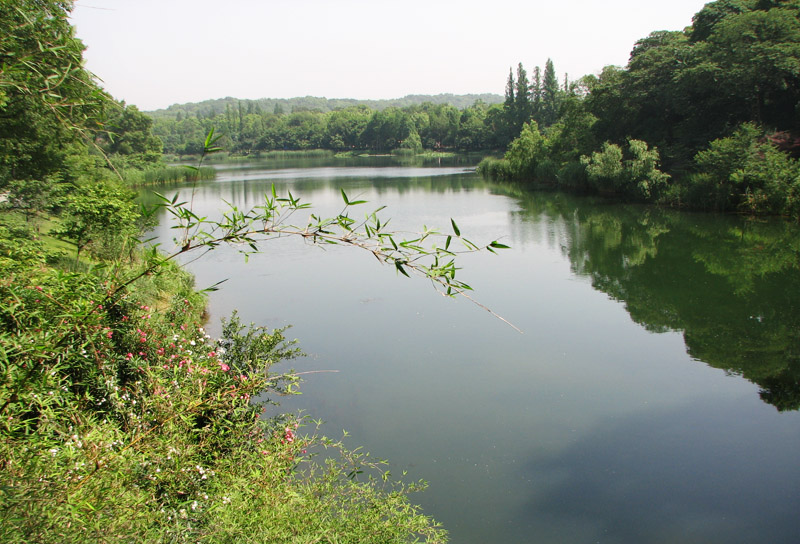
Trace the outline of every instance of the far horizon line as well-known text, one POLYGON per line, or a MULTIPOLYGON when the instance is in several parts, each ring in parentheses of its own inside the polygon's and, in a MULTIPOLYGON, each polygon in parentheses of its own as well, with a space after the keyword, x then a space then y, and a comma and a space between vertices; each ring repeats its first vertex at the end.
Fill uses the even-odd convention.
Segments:
MULTIPOLYGON (((144 112, 154 112, 163 110, 167 110, 175 106, 182 106, 209 102, 229 100, 248 101, 254 102, 261 101, 289 101, 299 99, 317 99, 335 101, 374 102, 385 102, 405 99, 411 97, 432 97, 451 96, 456 97, 489 96, 498 97, 502 99, 504 95, 494 92, 485 92, 463 93, 441 92, 436 94, 424 93, 410 93, 398 97, 386 98, 374 98, 330 97, 314 95, 299 95, 291 97, 276 97, 242 98, 228 95, 228 96, 198 100, 192 100, 185 102, 175 102, 164 107, 160 107, 149 109, 140 109, 144 112)), ((123 99, 122 102, 128 102, 123 99)))

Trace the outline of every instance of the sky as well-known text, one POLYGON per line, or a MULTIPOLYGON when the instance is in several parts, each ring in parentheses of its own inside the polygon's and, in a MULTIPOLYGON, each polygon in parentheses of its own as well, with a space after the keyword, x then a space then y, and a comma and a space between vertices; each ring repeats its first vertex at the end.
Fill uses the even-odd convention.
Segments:
POLYGON ((319 96, 330 98, 388 99, 413 94, 452 94, 503 93, 509 70, 521 62, 529 74, 552 58, 560 80, 598 73, 606 65, 624 66, 634 43, 655 30, 682 30, 708 0, 456 0, 76 0, 71 20, 85 46, 86 67, 101 80, 101 85, 116 98, 148 111, 176 104, 230 96, 243 99, 319 96))

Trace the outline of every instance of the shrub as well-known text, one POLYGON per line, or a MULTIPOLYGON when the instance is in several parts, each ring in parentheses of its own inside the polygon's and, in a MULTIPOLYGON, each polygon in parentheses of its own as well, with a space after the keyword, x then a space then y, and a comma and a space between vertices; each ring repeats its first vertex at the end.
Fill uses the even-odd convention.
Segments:
POLYGON ((666 186, 669 175, 658 170, 659 156, 657 149, 648 149, 647 143, 639 140, 631 139, 628 143, 627 153, 623 153, 621 146, 608 142, 604 143, 601 151, 592 153, 591 157, 585 156, 580 159, 585 168, 587 178, 591 186, 599 192, 619 195, 636 200, 654 200, 666 186))
POLYGON ((689 178, 689 192, 695 203, 710 202, 715 210, 736 210, 756 214, 784 214, 796 217, 800 216, 800 167, 797 160, 782 152, 754 125, 747 123, 741 126, 728 137, 715 140, 709 144, 708 149, 698 152, 694 158, 699 171, 689 178))
POLYGON ((312 433, 301 436, 303 422, 289 416, 264 417, 263 392, 287 393, 297 381, 291 373, 274 374, 270 369, 277 359, 298 356, 297 348, 278 331, 242 327, 235 315, 225 323, 223 339, 211 339, 197 323, 201 307, 172 296, 168 306, 129 294, 109 301, 110 278, 92 274, 69 274, 30 267, 19 275, 0 279, 1 366, 0 397, 0 524, 6 542, 285 542, 308 541, 366 542, 443 541, 445 533, 407 501, 407 492, 417 488, 393 484, 370 457, 349 452, 338 443, 312 433), (356 476, 371 467, 381 481, 361 480, 356 476))
POLYGON ((510 145, 504 157, 507 161, 515 179, 529 181, 536 181, 537 168, 540 162, 544 161, 549 156, 545 138, 541 134, 535 121, 525 124, 520 135, 510 145))
POLYGON ((480 162, 477 168, 477 172, 486 179, 497 181, 508 181, 512 180, 512 171, 509 162, 505 159, 499 159, 490 157, 486 157, 480 162))

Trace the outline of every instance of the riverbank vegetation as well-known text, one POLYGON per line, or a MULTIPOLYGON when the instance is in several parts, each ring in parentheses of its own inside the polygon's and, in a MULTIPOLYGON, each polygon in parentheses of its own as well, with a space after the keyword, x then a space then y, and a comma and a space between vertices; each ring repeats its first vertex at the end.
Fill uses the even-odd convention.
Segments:
POLYGON ((350 106, 332 111, 297 109, 291 112, 261 110, 256 101, 239 101, 235 106, 227 102, 223 111, 185 115, 180 110, 173 116, 154 116, 154 132, 164 142, 164 152, 177 155, 196 155, 200 153, 203 137, 213 126, 224 136, 220 144, 232 153, 240 155, 289 151, 331 150, 335 152, 354 151, 372 153, 387 153, 399 150, 418 152, 424 150, 444 150, 475 151, 498 148, 508 143, 497 140, 499 134, 494 126, 502 109, 501 105, 489 105, 480 101, 463 109, 447 104, 424 103, 417 105, 374 110, 365 105, 350 106))
MULTIPOLYGON (((217 238, 199 228, 191 209, 174 200, 163 204, 181 219, 184 244, 172 257, 141 246, 138 239, 153 217, 139 209, 129 188, 130 172, 162 166, 160 142, 151 134, 149 118, 106 95, 82 67, 82 48, 67 20, 72 3, 59 0, 14 0, 4 4, 0 20, 0 196, 0 469, 0 535, 13 542, 288 542, 307 541, 366 542, 445 541, 445 532, 408 502, 408 493, 421 486, 394 483, 380 463, 313 432, 298 432, 305 423, 268 406, 280 395, 295 391, 297 378, 287 369, 277 372, 272 365, 300 354, 283 332, 243 326, 234 315, 226 322, 221 339, 210 338, 202 328, 205 299, 173 258, 195 247, 209 248, 229 240, 251 242, 248 217, 239 212, 226 218, 228 230, 217 238)), ((404 274, 422 265, 402 261, 403 247, 388 261, 404 274)), ((344 216, 321 225, 329 231, 338 226, 357 235, 344 216)), ((306 207, 292 198, 276 197, 275 209, 306 207)), ((443 262, 439 269, 426 268, 430 276, 453 274, 443 262)), ((378 225, 376 239, 389 243, 392 237, 378 225)), ((212 151, 214 139, 209 133, 202 152, 212 151)))
POLYGON ((510 74, 503 108, 506 118, 514 121, 510 129, 518 134, 501 159, 486 159, 479 167, 480 172, 491 179, 516 181, 531 186, 544 186, 610 195, 620 198, 707 210, 800 217, 800 109, 800 5, 792 1, 742 0, 720 0, 709 3, 694 16, 692 25, 681 31, 656 31, 635 43, 626 68, 608 66, 598 76, 590 75, 564 86, 555 102, 558 108, 556 116, 542 107, 546 85, 529 84, 522 66, 518 68, 516 81, 510 74))

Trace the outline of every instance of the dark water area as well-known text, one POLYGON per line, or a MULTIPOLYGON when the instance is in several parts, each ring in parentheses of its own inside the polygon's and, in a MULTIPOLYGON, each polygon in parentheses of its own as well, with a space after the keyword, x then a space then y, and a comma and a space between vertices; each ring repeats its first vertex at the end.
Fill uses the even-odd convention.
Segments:
MULTIPOLYGON (((309 356, 291 363, 297 371, 337 371, 306 375, 301 396, 282 399, 282 408, 324 419, 323 432, 336 438, 346 428, 349 443, 390 461, 393 474, 429 481, 429 489, 411 497, 450 531, 453 542, 666 543, 797 542, 800 537, 800 414, 800 230, 785 221, 683 213, 553 193, 530 193, 481 181, 469 160, 400 161, 383 157, 341 160, 258 161, 220 164, 217 180, 198 184, 193 204, 198 215, 218 215, 228 201, 243 209, 258 205, 273 185, 313 204, 315 214, 334 215, 342 208, 341 187, 352 198, 366 199, 365 212, 384 204, 393 229, 414 231, 424 225, 448 228, 452 217, 465 235, 480 245, 498 239, 513 249, 463 256, 459 275, 476 289, 475 298, 525 331, 522 335, 468 301, 439 297, 423 279, 407 279, 352 248, 334 247, 323 250, 289 238, 269 241, 247 263, 235 250, 222 248, 191 263, 199 288, 227 280, 210 298, 211 331, 219 332, 219 319, 237 308, 243 320, 273 327, 286 326, 309 356)), ((172 238, 165 216, 157 234, 167 250, 172 238)))

